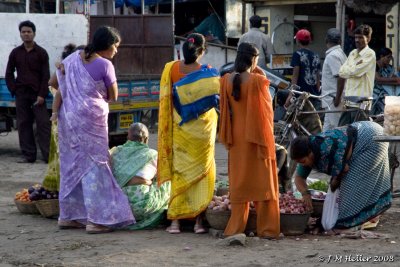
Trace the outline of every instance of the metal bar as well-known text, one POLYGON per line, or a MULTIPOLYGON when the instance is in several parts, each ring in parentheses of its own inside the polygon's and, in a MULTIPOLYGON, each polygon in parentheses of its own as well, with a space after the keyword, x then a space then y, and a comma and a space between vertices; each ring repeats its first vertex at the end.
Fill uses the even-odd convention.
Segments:
POLYGON ((141 14, 144 15, 144 12, 145 4, 144 0, 141 0, 141 14))
POLYGON ((28 13, 30 13, 30 0, 25 0, 26 4, 26 8, 25 12, 28 13))
POLYGON ((304 111, 304 112, 302 111, 298 113, 298 115, 305 114, 309 114, 326 113, 332 113, 349 112, 358 111, 360 110, 355 108, 353 109, 337 110, 327 110, 311 111, 304 111))
POLYGON ((246 3, 244 2, 242 2, 242 28, 241 30, 243 35, 245 33, 246 29, 246 12, 247 14, 246 9, 246 3))
MULTIPOLYGON (((228 49, 236 51, 237 49, 237 47, 225 45, 222 44, 212 43, 207 42, 207 46, 213 46, 221 48, 228 49)), ((186 39, 187 38, 180 36, 176 36, 175 34, 174 38, 178 40, 185 41, 186 39)))
POLYGON ((55 13, 58 14, 59 14, 60 6, 60 0, 56 0, 56 8, 55 13))

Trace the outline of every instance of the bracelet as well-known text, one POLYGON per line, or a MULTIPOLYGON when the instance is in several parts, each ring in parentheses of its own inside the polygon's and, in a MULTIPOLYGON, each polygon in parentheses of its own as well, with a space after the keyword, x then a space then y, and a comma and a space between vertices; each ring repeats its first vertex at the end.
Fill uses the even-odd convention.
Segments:
POLYGON ((311 194, 309 190, 305 190, 307 191, 301 192, 301 194, 302 196, 309 195, 311 194))

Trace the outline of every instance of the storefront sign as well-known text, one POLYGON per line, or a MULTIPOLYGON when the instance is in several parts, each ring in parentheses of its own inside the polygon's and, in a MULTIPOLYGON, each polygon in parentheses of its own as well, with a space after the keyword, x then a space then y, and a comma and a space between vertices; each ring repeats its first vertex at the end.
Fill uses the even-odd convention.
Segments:
POLYGON ((396 4, 386 16, 386 47, 390 48, 392 50, 394 59, 393 65, 396 67, 398 66, 399 58, 398 48, 399 46, 399 35, 398 31, 399 31, 398 25, 399 19, 399 4, 396 4))

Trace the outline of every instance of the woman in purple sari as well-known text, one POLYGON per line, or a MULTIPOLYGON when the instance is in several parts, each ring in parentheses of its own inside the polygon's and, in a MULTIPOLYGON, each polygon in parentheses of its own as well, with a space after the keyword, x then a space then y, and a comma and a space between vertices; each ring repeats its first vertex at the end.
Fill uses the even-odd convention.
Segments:
POLYGON ((103 26, 95 31, 92 42, 84 50, 73 53, 62 62, 63 68, 57 71, 57 75, 62 101, 58 117, 61 180, 59 197, 60 207, 60 214, 58 224, 61 229, 86 227, 86 233, 99 233, 108 232, 115 228, 125 226, 135 222, 127 198, 118 185, 110 168, 108 146, 108 102, 117 100, 118 91, 114 67, 110 61, 117 52, 120 40, 120 36, 116 29, 103 26))

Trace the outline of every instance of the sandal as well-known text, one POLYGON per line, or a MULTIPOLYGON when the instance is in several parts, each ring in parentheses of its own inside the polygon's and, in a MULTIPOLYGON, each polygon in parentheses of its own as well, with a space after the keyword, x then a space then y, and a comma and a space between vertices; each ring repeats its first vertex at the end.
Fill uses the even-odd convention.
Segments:
POLYGON ((59 229, 80 229, 85 228, 85 225, 74 220, 68 221, 70 220, 60 220, 59 219, 58 224, 59 229))
POLYGON ((170 226, 166 228, 166 231, 170 233, 171 234, 177 234, 181 233, 180 228, 180 227, 179 223, 172 222, 170 226))
POLYGON ((205 228, 200 224, 195 224, 194 227, 194 233, 197 234, 202 234, 207 232, 205 228))
POLYGON ((108 233, 113 231, 114 230, 110 228, 105 226, 94 224, 89 224, 87 225, 86 226, 86 233, 89 234, 95 234, 108 233))

